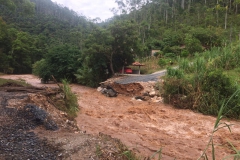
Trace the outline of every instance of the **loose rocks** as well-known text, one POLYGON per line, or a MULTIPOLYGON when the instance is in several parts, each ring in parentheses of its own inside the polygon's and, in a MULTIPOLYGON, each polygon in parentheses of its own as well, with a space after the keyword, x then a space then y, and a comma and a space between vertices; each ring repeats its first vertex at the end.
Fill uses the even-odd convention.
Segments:
MULTIPOLYGON (((1 105, 4 103, 0 103, 0 159, 12 160, 16 159, 21 160, 33 159, 31 160, 40 159, 47 160, 47 159, 51 160, 56 159, 60 159, 62 158, 57 156, 62 153, 62 149, 60 147, 52 145, 48 141, 38 138, 36 134, 30 130, 35 128, 39 123, 45 123, 48 116, 47 113, 36 106, 32 105, 26 105, 23 109, 11 108, 1 105)), ((51 125, 52 129, 56 129, 54 125, 51 125)), ((3 98, 1 101, 4 101, 4 96, 3 98)))
POLYGON ((29 104, 25 106, 23 110, 24 117, 28 119, 29 121, 30 119, 30 122, 35 124, 36 125, 42 125, 48 130, 57 130, 58 128, 58 126, 56 124, 50 117, 45 110, 42 109, 37 106, 30 104, 29 104))
POLYGON ((98 87, 97 91, 101 92, 103 94, 108 97, 116 97, 117 96, 117 92, 109 86, 100 86, 102 87, 98 87))

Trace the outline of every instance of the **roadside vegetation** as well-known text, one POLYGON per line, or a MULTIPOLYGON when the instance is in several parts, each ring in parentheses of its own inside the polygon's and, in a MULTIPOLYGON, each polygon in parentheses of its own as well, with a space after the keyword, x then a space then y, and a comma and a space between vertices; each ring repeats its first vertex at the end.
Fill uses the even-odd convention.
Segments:
MULTIPOLYGON (((164 80, 163 89, 163 96, 166 102, 171 104, 178 108, 185 108, 195 110, 205 114, 217 115, 222 103, 227 100, 238 90, 240 86, 238 78, 239 73, 240 55, 240 47, 239 43, 234 45, 230 45, 222 48, 213 48, 200 54, 196 54, 194 59, 191 61, 183 58, 179 59, 179 67, 174 69, 175 68, 168 68, 167 73, 164 80)), ((240 103, 239 94, 236 94, 231 100, 225 108, 222 113, 227 117, 239 119, 240 117, 240 103)))

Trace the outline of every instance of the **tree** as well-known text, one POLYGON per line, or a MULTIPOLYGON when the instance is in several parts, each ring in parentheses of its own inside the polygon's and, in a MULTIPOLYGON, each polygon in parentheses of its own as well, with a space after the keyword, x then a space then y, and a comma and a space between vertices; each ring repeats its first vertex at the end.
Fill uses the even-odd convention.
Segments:
POLYGON ((25 32, 18 32, 16 36, 18 37, 12 42, 12 50, 10 55, 11 55, 12 60, 12 64, 15 73, 31 73, 32 63, 32 57, 34 49, 33 43, 34 41, 32 36, 25 32))
POLYGON ((65 78, 71 81, 75 81, 76 78, 74 74, 76 73, 77 69, 81 67, 82 64, 81 53, 76 47, 68 45, 59 45, 61 46, 56 46, 50 49, 46 55, 46 62, 48 67, 49 67, 51 75, 53 75, 56 79, 60 81, 60 80, 65 78))
POLYGON ((30 14, 34 13, 34 3, 33 3, 29 0, 0 0, 0 4, 6 6, 12 10, 18 9, 22 12, 26 14, 30 14))
POLYGON ((112 49, 108 56, 108 57, 110 61, 110 66, 112 73, 113 74, 114 74, 114 70, 113 63, 115 63, 117 69, 121 66, 128 65, 132 63, 133 61, 133 57, 142 54, 142 48, 140 45, 140 40, 138 37, 138 27, 134 22, 128 21, 122 21, 120 22, 116 22, 112 25, 110 27, 111 34, 113 38, 113 42, 111 43, 112 49))
POLYGON ((3 21, 1 17, 0 18, 0 63, 1 61, 0 66, 0 71, 6 73, 11 68, 9 63, 10 59, 9 58, 8 53, 11 49, 11 42, 9 38, 7 26, 5 22, 3 21))

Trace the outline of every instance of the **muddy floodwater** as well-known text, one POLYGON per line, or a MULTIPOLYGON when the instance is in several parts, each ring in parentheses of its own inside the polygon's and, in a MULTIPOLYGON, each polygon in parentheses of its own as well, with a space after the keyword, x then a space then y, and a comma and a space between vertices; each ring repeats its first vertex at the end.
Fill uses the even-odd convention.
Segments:
MULTIPOLYGON (((193 160, 198 159, 208 142, 215 122, 215 117, 203 115, 190 110, 176 109, 171 106, 161 103, 156 103, 148 101, 139 101, 133 100, 131 96, 119 95, 113 98, 106 97, 95 89, 83 86, 72 84, 71 86, 73 91, 77 94, 81 110, 76 118, 79 129, 91 134, 99 134, 99 132, 106 134, 119 139, 131 149, 140 155, 145 156, 150 156, 161 148, 162 148, 162 159, 167 160, 172 160, 175 158, 179 160, 193 160)), ((214 134, 214 140, 216 156, 216 159, 221 159, 231 154, 234 154, 228 142, 230 142, 240 151, 240 130, 239 121, 227 120, 223 121, 229 124, 234 124, 231 128, 232 133, 227 129, 221 129, 214 134)), ((39 87, 41 86, 56 87, 58 86, 54 84, 41 84, 39 79, 32 75, 5 75, 0 77, 0 78, 13 79, 24 79, 26 82, 39 87)), ((211 148, 208 151, 208 156, 211 157, 211 148)))

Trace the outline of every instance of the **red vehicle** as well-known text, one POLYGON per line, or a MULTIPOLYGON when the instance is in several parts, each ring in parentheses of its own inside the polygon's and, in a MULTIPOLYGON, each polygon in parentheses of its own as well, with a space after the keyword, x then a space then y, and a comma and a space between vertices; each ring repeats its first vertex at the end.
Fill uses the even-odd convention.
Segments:
MULTIPOLYGON (((125 66, 124 71, 123 73, 126 74, 132 74, 132 69, 128 67, 126 67, 125 66)), ((122 71, 122 69, 118 72, 122 73, 122 71)))

